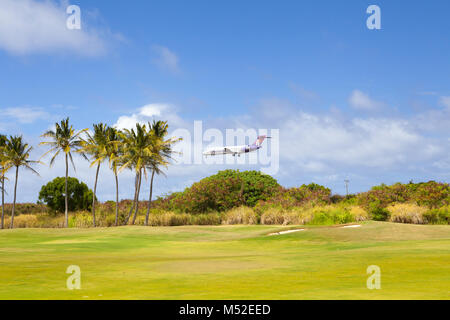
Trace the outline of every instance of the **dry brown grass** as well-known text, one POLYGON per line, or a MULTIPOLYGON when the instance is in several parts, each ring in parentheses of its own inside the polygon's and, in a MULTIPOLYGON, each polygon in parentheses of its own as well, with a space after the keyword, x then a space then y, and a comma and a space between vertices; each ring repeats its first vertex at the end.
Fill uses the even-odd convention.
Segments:
POLYGON ((256 212, 251 208, 243 206, 229 210, 222 215, 222 224, 232 225, 237 224, 257 224, 258 220, 256 212))
POLYGON ((420 224, 424 224, 428 222, 426 220, 423 215, 427 212, 427 208, 419 206, 415 204, 407 203, 397 203, 386 208, 391 213, 390 221, 394 222, 407 223, 420 224))

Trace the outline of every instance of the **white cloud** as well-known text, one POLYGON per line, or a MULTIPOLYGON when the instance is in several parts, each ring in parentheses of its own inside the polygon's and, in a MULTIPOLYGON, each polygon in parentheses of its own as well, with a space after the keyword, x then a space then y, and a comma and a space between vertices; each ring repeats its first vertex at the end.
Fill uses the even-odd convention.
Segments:
POLYGON ((16 120, 22 124, 29 124, 34 122, 37 120, 44 120, 49 119, 50 115, 45 111, 41 108, 35 107, 11 107, 13 108, 0 109, 1 114, 2 114, 6 117, 11 118, 16 120))
POLYGON ((413 124, 419 129, 428 133, 442 133, 448 136, 450 133, 450 97, 440 97, 439 104, 445 108, 434 109, 436 108, 429 109, 425 112, 421 113, 415 115, 413 119, 413 124))
POLYGON ((366 94, 359 90, 354 90, 351 94, 349 98, 349 102, 351 106, 355 109, 364 110, 375 110, 380 108, 383 107, 383 103, 376 101, 372 99, 366 94))
POLYGON ((275 100, 270 101, 264 100, 259 108, 255 108, 258 114, 252 116, 254 127, 264 128, 280 128, 280 159, 281 167, 286 166, 288 160, 291 172, 294 172, 296 167, 305 173, 312 172, 327 172, 344 169, 353 171, 373 168, 386 171, 410 164, 419 164, 440 158, 447 153, 441 138, 430 138, 421 132, 417 125, 420 121, 415 118, 400 118, 400 119, 380 117, 363 118, 359 117, 337 117, 328 113, 321 114, 305 112, 294 108, 287 103, 275 100), (282 114, 289 114, 289 117, 278 118, 270 116, 270 110, 276 110, 282 114))
POLYGON ((185 122, 177 115, 175 107, 173 105, 164 103, 154 103, 150 104, 147 104, 137 110, 139 111, 130 115, 126 115, 120 116, 114 126, 120 129, 126 128, 130 129, 135 127, 136 123, 145 124, 152 121, 154 119, 163 120, 167 120, 171 128, 172 127, 186 127, 185 122))
POLYGON ((179 64, 179 60, 177 55, 166 47, 158 45, 154 45, 153 48, 154 53, 155 52, 156 56, 153 60, 154 64, 163 69, 175 74, 180 72, 179 64))
POLYGON ((106 45, 99 35, 99 31, 89 29, 83 18, 83 11, 81 11, 82 26, 80 30, 69 30, 66 26, 66 21, 69 15, 66 14, 66 6, 56 4, 52 1, 16 0, 0 0, 0 48, 14 54, 22 55, 36 53, 45 53, 57 51, 63 51, 88 56, 94 56, 103 54, 106 50, 106 45))
MULTIPOLYGON (((419 135, 408 128, 408 124, 402 121, 387 119, 353 119, 343 122, 330 117, 299 112, 298 114, 291 116, 290 120, 280 125, 282 131, 289 132, 282 135, 281 154, 287 159, 293 161, 297 160, 319 162, 327 164, 322 166, 314 165, 316 169, 337 166, 348 165, 368 167, 385 167, 395 165, 406 161, 415 152, 418 145, 427 143, 419 135)), ((423 156, 422 154, 413 156, 415 158, 423 156)))
POLYGON ((443 96, 441 97, 440 98, 439 103, 443 106, 449 110, 450 110, 450 96, 443 96))

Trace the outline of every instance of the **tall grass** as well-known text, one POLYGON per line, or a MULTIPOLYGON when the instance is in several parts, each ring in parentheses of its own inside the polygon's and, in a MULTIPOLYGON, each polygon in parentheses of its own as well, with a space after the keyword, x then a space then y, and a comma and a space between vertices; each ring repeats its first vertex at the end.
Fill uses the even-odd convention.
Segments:
MULTIPOLYGON (((60 228, 64 227, 64 216, 50 216, 47 214, 22 214, 14 217, 14 228, 60 228)), ((5 216, 5 223, 4 227, 9 229, 10 225, 11 216, 5 216)))
POLYGON ((386 208, 390 214, 390 221, 395 222, 403 223, 422 224, 450 224, 450 205, 444 206, 438 209, 431 209, 411 203, 398 203, 390 206, 386 208))
MULTIPOLYGON (((287 209, 277 206, 261 208, 257 210, 244 206, 235 208, 221 213, 215 212, 199 214, 183 213, 153 208, 150 213, 149 220, 149 226, 211 225, 218 225, 223 224, 227 225, 240 224, 252 225, 256 224, 273 225, 329 225, 363 221, 373 218, 366 210, 359 206, 352 204, 338 204, 315 206, 298 206, 287 209)), ((386 208, 392 222, 422 224, 450 224, 450 206, 430 210, 424 207, 409 203, 397 203, 386 208)), ((21 214, 15 217, 14 228, 59 228, 64 226, 64 216, 45 213, 38 214, 21 214)), ((90 212, 84 211, 69 213, 69 228, 88 228, 93 226, 92 216, 90 212)), ((100 206, 97 212, 97 227, 111 227, 115 225, 115 215, 113 209, 100 206)), ((146 212, 143 208, 138 214, 135 225, 144 225, 146 212)), ((120 211, 119 220, 119 226, 124 224, 126 212, 126 208, 120 211)), ((5 228, 9 227, 10 216, 5 216, 5 228)))
POLYGON ((290 225, 294 224, 301 225, 307 224, 316 225, 325 225, 340 224, 352 222, 368 220, 369 216, 365 210, 359 207, 353 206, 347 206, 327 205, 325 206, 303 207, 294 207, 289 209, 285 209, 278 207, 273 207, 264 211, 261 216, 261 224, 273 224, 290 225))
POLYGON ((256 212, 251 208, 243 206, 229 210, 222 214, 222 224, 232 225, 237 224, 257 224, 258 222, 258 218, 256 212))
POLYGON ((390 221, 394 222, 405 223, 422 224, 426 223, 426 219, 424 218, 424 214, 428 211, 427 208, 418 206, 418 205, 410 203, 399 203, 386 207, 390 214, 390 221))

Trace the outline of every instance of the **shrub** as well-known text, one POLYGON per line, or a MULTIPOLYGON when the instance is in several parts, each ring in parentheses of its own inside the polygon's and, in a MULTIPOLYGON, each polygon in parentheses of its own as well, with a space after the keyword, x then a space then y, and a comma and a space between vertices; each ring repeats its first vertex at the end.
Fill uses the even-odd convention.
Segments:
POLYGON ((367 209, 372 209, 376 206, 380 208, 385 208, 390 205, 396 203, 404 203, 408 202, 415 203, 421 206, 426 206, 430 208, 438 208, 450 204, 450 185, 446 183, 440 183, 433 181, 428 182, 403 184, 399 183, 389 186, 382 184, 383 185, 373 187, 370 191, 358 194, 358 203, 367 209))
POLYGON ((276 207, 280 206, 285 209, 308 205, 306 206, 325 205, 331 203, 331 190, 314 183, 307 185, 303 185, 298 188, 280 188, 279 191, 266 201, 259 201, 256 207, 257 213, 269 207, 276 207))
POLYGON ((423 216, 426 221, 426 223, 435 224, 450 224, 450 206, 446 206, 438 209, 433 209, 426 211, 423 215, 423 216))
POLYGON ((417 188, 415 190, 415 196, 417 204, 422 206, 426 206, 430 208, 436 208, 450 204, 450 188, 449 184, 439 183, 431 181, 427 183, 421 183, 417 184, 417 188))
POLYGON ((426 223, 426 219, 424 218, 424 214, 427 210, 426 208, 419 206, 415 204, 407 203, 401 203, 399 204, 395 204, 387 207, 387 211, 389 211, 390 215, 390 221, 394 222, 407 223, 421 224, 426 223))
POLYGON ((312 219, 307 224, 323 225, 342 224, 351 222, 355 221, 352 215, 348 209, 330 206, 323 207, 312 208, 312 219))
POLYGON ((370 210, 369 211, 373 220, 378 221, 385 221, 389 220, 390 216, 390 212, 387 209, 380 206, 375 203, 370 206, 370 210))
MULTIPOLYGON (((53 180, 42 187, 39 193, 39 202, 47 204, 48 207, 53 213, 64 212, 65 208, 65 177, 58 177, 53 180)), ((82 210, 90 210, 93 198, 93 193, 87 186, 87 185, 75 178, 69 176, 68 181, 68 188, 69 200, 68 198, 69 211, 82 210)))
POLYGON ((281 188, 275 179, 270 176, 257 171, 247 171, 241 172, 237 170, 225 170, 219 172, 215 175, 205 178, 200 181, 195 183, 190 187, 181 192, 171 194, 166 200, 159 199, 154 203, 154 207, 180 212, 193 213, 204 213, 214 211, 223 211, 244 205, 251 207, 261 200, 265 200, 272 196, 275 192, 281 188))

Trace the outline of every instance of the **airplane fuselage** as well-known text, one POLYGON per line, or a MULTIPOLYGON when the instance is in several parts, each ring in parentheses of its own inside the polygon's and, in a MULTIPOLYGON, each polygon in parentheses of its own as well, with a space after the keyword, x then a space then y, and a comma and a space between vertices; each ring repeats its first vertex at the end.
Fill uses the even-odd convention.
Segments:
POLYGON ((218 147, 210 149, 204 152, 203 151, 203 155, 208 156, 221 155, 232 154, 233 156, 237 155, 239 156, 243 153, 247 153, 255 151, 261 148, 261 146, 251 145, 243 145, 241 146, 232 146, 218 147))

